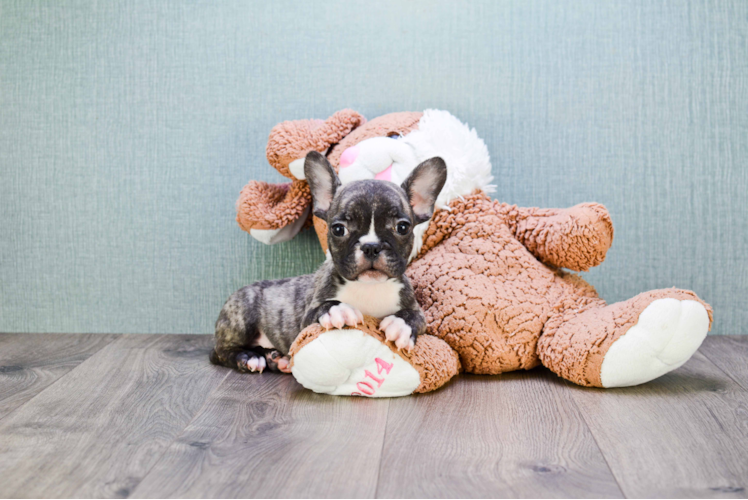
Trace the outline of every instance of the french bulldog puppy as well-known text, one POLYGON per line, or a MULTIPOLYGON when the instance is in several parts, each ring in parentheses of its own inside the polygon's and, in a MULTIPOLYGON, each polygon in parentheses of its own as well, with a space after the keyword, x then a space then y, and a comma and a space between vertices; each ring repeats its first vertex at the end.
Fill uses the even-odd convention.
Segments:
POLYGON ((415 299, 413 289, 404 274, 414 242, 413 227, 430 219, 437 198, 446 180, 447 169, 443 159, 436 157, 425 161, 416 167, 400 187, 388 181, 374 180, 355 181, 343 186, 333 168, 322 154, 312 151, 305 157, 304 172, 312 193, 314 214, 328 223, 328 260, 314 274, 272 281, 260 281, 240 289, 231 295, 219 314, 215 331, 215 347, 210 356, 210 362, 246 372, 261 372, 265 369, 290 372, 288 353, 291 344, 306 326, 318 321, 326 329, 354 326, 363 321, 363 314, 382 319, 380 326, 387 339, 394 342, 398 349, 411 350, 426 327, 424 314, 415 299))

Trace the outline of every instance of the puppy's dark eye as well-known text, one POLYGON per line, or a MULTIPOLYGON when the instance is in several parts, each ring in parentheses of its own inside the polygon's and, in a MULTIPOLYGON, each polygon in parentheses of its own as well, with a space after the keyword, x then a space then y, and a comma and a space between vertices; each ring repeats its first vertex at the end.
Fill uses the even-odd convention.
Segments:
POLYGON ((405 235, 408 234, 410 227, 410 223, 409 223, 405 221, 401 221, 397 223, 396 228, 397 233, 401 235, 405 235))
POLYGON ((342 224, 336 224, 332 225, 331 229, 333 236, 338 237, 342 237, 346 235, 348 231, 346 227, 342 224))

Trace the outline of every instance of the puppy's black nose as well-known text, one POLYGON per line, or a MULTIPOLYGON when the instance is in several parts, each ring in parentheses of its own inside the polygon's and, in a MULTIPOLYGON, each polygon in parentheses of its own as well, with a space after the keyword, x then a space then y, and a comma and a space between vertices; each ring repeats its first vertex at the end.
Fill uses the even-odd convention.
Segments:
POLYGON ((365 256, 369 259, 373 260, 377 258, 382 249, 382 245, 379 243, 366 243, 361 245, 361 249, 365 256))

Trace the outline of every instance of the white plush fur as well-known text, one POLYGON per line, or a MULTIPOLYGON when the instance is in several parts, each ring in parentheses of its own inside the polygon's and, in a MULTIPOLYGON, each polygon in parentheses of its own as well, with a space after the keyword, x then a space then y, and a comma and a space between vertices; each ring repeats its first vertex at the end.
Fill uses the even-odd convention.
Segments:
MULTIPOLYGON (((425 111, 418 125, 418 129, 399 139, 377 137, 365 140, 357 145, 360 152, 353 165, 340 169, 339 176, 343 185, 358 180, 371 179, 392 165, 392 182, 400 184, 420 162, 438 155, 445 160, 448 168, 448 178, 436 204, 438 208, 448 209, 449 202, 470 194, 477 188, 489 193, 493 191, 490 157, 486 145, 476 132, 447 111, 430 109, 425 111)), ((294 224, 280 230, 251 230, 250 234, 263 243, 270 244, 291 240, 304 224, 294 224)), ((424 223, 414 227, 415 241, 411 259, 421 250, 423 234, 429 223, 424 223)), ((289 167, 293 175, 300 179, 304 178, 304 159, 296 159, 289 167)))
MULTIPOLYGON (((378 137, 365 140, 358 144, 359 152, 358 156, 352 165, 340 169, 339 175, 343 186, 356 180, 373 179, 376 175, 392 165, 392 183, 401 184, 418 164, 430 158, 438 156, 445 160, 448 170, 447 180, 436 202, 436 208, 447 209, 450 201, 470 194, 478 189, 488 192, 493 192, 490 157, 486 146, 475 130, 470 128, 448 112, 430 109, 425 111, 416 130, 399 139, 378 137)), ((424 233, 429 225, 427 221, 414 227, 414 247, 409 259, 415 258, 422 246, 424 233)))
POLYGON ((447 111, 429 109, 425 111, 419 123, 418 129, 403 137, 402 141, 412 147, 416 155, 416 164, 438 155, 446 162, 448 169, 447 181, 437 201, 437 207, 445 209, 450 201, 470 194, 478 188, 486 192, 492 192, 496 187, 490 184, 492 180, 490 157, 486 146, 475 130, 470 128, 447 111))
POLYGON ((365 140, 358 144, 359 154, 352 165, 340 169, 339 175, 343 185, 357 180, 370 179, 392 165, 393 169, 392 182, 399 184, 407 177, 418 164, 432 157, 439 156, 446 162, 448 170, 447 181, 437 201, 437 208, 447 208, 450 201, 470 194, 478 188, 486 192, 493 192, 490 157, 486 146, 475 130, 470 128, 448 112, 430 109, 425 111, 416 130, 399 139, 377 137, 365 140))
MULTIPOLYGON (((448 173, 447 181, 436 202, 436 208, 448 209, 449 201, 471 194, 476 188, 488 193, 495 191, 495 186, 491 184, 492 179, 490 157, 486 145, 476 132, 447 111, 429 109, 425 111, 419 123, 418 129, 405 136, 402 141, 412 147, 416 155, 415 163, 410 167, 411 172, 420 162, 438 155, 447 163, 448 173)), ((417 225, 414 229, 414 247, 410 257, 410 261, 420 252, 423 242, 423 235, 428 227, 428 222, 417 225)))
POLYGON ((304 168, 305 158, 299 158, 289 163, 289 170, 297 179, 304 180, 305 178, 305 173, 304 168))
POLYGON ((632 386, 650 381, 683 365, 699 347, 706 336, 709 326, 708 314, 704 306, 698 302, 690 300, 682 301, 672 298, 654 300, 640 315, 637 323, 612 344, 605 356, 601 368, 601 382, 605 388, 632 386))
POLYGON ((410 395, 420 384, 420 377, 418 371, 383 344, 374 338, 356 329, 327 331, 308 344, 294 356, 292 372, 297 381, 306 388, 318 393, 337 395, 360 395, 370 397, 394 397, 410 395), (392 366, 388 373, 380 368, 376 361, 377 357, 392 366), (381 380, 381 385, 371 377, 381 380))
MULTIPOLYGON (((358 144, 359 154, 352 165, 340 169, 339 175, 343 186, 356 180, 371 179, 392 165, 392 174, 391 181, 397 184, 402 183, 418 164, 432 157, 439 156, 446 162, 448 170, 447 180, 436 202, 436 208, 447 209, 450 201, 470 194, 478 189, 488 192, 493 192, 490 157, 486 146, 475 130, 470 128, 448 112, 430 109, 425 111, 416 130, 399 139, 377 137, 365 140, 358 144)), ((423 235, 428 226, 427 222, 414 227, 415 240, 410 259, 414 258, 422 248, 423 235)))
POLYGON ((299 218, 292 223, 282 228, 278 229, 265 230, 261 229, 250 229, 250 235, 259 241, 265 244, 270 245, 291 240, 304 226, 309 214, 311 207, 307 207, 299 218))
POLYGON ((385 137, 374 137, 362 141, 355 146, 359 152, 355 161, 349 166, 339 168, 339 177, 343 185, 359 180, 374 179, 376 174, 380 173, 392 166, 392 182, 400 184, 415 167, 417 163, 415 154, 412 148, 401 140, 385 137))

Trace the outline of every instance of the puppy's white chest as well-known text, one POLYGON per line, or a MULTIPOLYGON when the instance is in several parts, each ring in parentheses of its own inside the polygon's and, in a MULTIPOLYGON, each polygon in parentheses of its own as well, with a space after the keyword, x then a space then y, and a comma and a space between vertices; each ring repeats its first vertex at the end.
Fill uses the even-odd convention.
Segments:
POLYGON ((400 291, 403 287, 403 284, 393 279, 384 282, 366 283, 357 282, 357 281, 348 282, 339 289, 337 294, 335 300, 346 303, 358 309, 365 315, 372 316, 380 319, 395 313, 400 310, 400 291))

